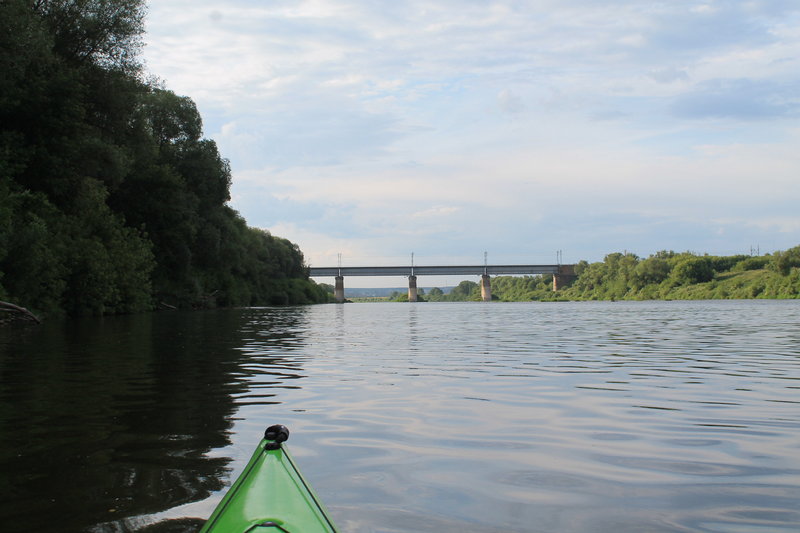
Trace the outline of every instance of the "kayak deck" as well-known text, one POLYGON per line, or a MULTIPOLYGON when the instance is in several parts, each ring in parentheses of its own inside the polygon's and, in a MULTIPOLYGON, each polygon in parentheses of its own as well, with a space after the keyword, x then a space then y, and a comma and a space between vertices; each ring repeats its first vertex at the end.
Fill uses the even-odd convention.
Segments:
POLYGON ((202 529, 200 533, 243 533, 247 532, 336 533, 336 529, 326 510, 300 472, 281 439, 288 439, 288 431, 282 426, 271 426, 266 433, 266 437, 260 442, 246 467, 223 498, 202 529), (285 431, 285 437, 276 437, 275 427, 285 431))

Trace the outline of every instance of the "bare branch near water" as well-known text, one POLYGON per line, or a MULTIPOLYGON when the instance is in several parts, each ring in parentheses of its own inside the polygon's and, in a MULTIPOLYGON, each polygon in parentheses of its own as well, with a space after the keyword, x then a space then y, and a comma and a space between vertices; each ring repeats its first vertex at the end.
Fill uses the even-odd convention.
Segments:
POLYGON ((40 319, 28 310, 24 308, 8 302, 0 301, 0 312, 12 314, 9 318, 15 318, 41 323, 40 319))

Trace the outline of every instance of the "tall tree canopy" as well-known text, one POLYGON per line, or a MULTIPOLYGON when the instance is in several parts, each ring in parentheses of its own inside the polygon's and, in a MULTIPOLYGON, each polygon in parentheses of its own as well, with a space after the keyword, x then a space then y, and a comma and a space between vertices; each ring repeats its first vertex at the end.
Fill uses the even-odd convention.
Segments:
POLYGON ((228 205, 231 169, 213 141, 202 138, 202 121, 193 100, 144 82, 138 55, 142 40, 145 5, 142 0, 3 0, 0 4, 0 160, 0 299, 13 300, 40 311, 97 314, 146 310, 161 302, 173 306, 197 306, 296 303, 326 300, 326 294, 308 279, 301 252, 295 245, 248 226, 228 205))

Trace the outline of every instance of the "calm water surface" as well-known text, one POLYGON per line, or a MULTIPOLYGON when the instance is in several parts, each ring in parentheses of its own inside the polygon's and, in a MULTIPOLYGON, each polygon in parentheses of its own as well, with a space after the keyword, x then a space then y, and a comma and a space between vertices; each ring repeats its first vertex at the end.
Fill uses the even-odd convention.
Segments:
POLYGON ((358 304, 177 313, 50 323, 20 330, 0 329, 0 522, 6 531, 196 531, 246 462, 266 426, 279 421, 292 429, 290 448, 343 532, 524 532, 547 531, 755 532, 800 530, 800 301, 703 302, 358 304))

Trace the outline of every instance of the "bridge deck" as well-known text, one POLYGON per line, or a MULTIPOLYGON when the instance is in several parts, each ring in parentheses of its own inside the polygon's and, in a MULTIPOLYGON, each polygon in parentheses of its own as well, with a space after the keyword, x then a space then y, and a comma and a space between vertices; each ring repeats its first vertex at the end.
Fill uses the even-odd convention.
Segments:
POLYGON ((555 274, 559 272, 560 265, 474 265, 470 266, 395 266, 361 267, 310 267, 310 277, 358 276, 387 276, 432 275, 474 275, 479 276, 485 273, 491 275, 514 274, 555 274))

